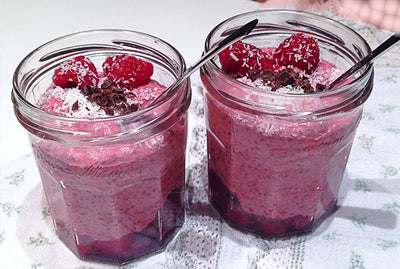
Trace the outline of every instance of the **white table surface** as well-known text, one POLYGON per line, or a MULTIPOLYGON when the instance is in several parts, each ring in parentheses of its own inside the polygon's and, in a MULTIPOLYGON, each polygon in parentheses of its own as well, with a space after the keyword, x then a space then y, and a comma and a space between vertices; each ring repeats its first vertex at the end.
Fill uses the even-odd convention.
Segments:
POLYGON ((114 1, 106 0, 41 0, 37 1, 19 0, 0 0, 0 88, 1 93, 0 102, 0 111, 1 115, 0 124, 0 167, 5 166, 17 158, 30 153, 31 149, 25 131, 15 118, 10 95, 12 87, 12 78, 14 71, 21 60, 30 52, 44 43, 60 36, 75 32, 92 29, 116 28, 134 30, 148 33, 159 37, 170 43, 181 52, 187 63, 195 62, 202 53, 204 41, 210 30, 221 21, 236 14, 259 8, 256 2, 248 0, 150 0, 145 1, 135 0, 118 0, 114 1))

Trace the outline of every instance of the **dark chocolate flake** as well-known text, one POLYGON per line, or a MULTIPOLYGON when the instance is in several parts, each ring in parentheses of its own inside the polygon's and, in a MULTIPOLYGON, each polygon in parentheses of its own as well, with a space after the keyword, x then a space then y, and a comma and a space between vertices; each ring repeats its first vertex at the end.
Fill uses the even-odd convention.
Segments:
POLYGON ((271 70, 267 70, 263 72, 261 76, 262 79, 266 79, 271 75, 272 71, 271 70))
POLYGON ((131 92, 127 92, 127 90, 122 88, 117 87, 115 84, 107 80, 102 83, 100 87, 96 87, 94 88, 87 86, 81 89, 81 93, 85 95, 89 101, 93 102, 97 104, 104 110, 107 115, 114 115, 115 113, 124 114, 130 113, 135 111, 139 108, 135 105, 131 105, 127 104, 127 100, 126 96, 135 97, 135 94, 131 92))
POLYGON ((316 86, 316 90, 317 92, 321 92, 324 91, 327 86, 323 84, 319 83, 317 83, 316 86))
POLYGON ((257 75, 252 72, 248 72, 248 77, 254 81, 254 80, 260 77, 265 85, 271 87, 271 91, 275 91, 282 87, 289 86, 296 88, 301 88, 305 94, 306 93, 321 92, 326 86, 321 84, 317 84, 315 89, 311 84, 307 76, 301 76, 291 68, 286 68, 276 72, 270 70, 264 71, 261 75, 257 75))
POLYGON ((131 104, 130 107, 131 112, 134 112, 138 110, 138 106, 135 104, 131 104))
POLYGON ((101 89, 106 89, 113 85, 113 82, 112 82, 107 79, 107 80, 104 81, 101 85, 101 89))
POLYGON ((72 111, 77 111, 79 108, 79 103, 77 99, 76 101, 72 106, 72 111))
POLYGON ((114 115, 114 109, 110 107, 102 107, 102 108, 105 112, 107 115, 114 115))
POLYGON ((253 70, 249 70, 247 75, 248 75, 249 78, 253 81, 254 81, 259 78, 261 74, 260 73, 259 71, 253 70))

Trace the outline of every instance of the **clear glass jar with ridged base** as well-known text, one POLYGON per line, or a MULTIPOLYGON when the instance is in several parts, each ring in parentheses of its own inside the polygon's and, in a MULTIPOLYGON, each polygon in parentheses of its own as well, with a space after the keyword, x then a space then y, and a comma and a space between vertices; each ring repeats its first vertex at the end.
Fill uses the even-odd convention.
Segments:
MULTIPOLYGON (((239 80, 222 71, 218 56, 201 68, 201 77, 205 87, 205 106, 207 126, 209 197, 212 204, 228 224, 238 229, 266 237, 281 237, 306 233, 314 230, 335 208, 339 189, 356 130, 360 120, 364 103, 372 90, 373 76, 373 66, 366 67, 346 85, 334 90, 309 94, 266 90, 239 80)), ((268 51, 279 46, 282 41, 298 33, 303 33, 315 39, 319 44, 321 62, 326 63, 325 72, 330 73, 328 66, 334 66, 343 72, 369 52, 370 48, 363 38, 349 28, 340 23, 325 17, 300 11, 280 10, 264 10, 239 15, 228 19, 217 26, 210 32, 205 44, 205 51, 210 51, 228 32, 255 18, 260 21, 254 31, 243 39, 244 42, 268 51)))
POLYGON ((187 111, 191 97, 190 80, 183 83, 173 95, 143 109, 126 114, 88 118, 66 117, 43 110, 38 104, 45 91, 49 89, 55 69, 68 60, 78 56, 86 56, 99 68, 106 58, 116 55, 131 55, 149 62, 154 66, 152 80, 168 88, 185 70, 185 64, 181 55, 169 44, 155 37, 143 33, 120 30, 99 30, 77 33, 59 38, 40 47, 25 58, 15 72, 12 96, 16 116, 28 133, 39 170, 56 231, 60 239, 80 258, 104 262, 121 264, 164 249, 184 223, 184 198, 185 156, 187 133, 187 111))

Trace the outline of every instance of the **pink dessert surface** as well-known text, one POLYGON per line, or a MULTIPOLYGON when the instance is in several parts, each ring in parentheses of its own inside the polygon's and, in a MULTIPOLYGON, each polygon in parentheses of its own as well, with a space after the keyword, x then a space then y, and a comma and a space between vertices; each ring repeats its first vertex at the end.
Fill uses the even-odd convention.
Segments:
MULTIPOLYGON (((33 147, 57 232, 61 239, 75 252, 83 258, 116 263, 122 263, 165 247, 185 219, 182 196, 184 181, 184 155, 186 143, 186 116, 178 116, 174 123, 160 129, 160 131, 143 139, 98 146, 87 146, 71 145, 32 138, 33 147)), ((37 105, 42 109, 50 113, 65 117, 76 118, 105 118, 133 112, 144 109, 166 89, 158 82, 142 76, 138 86, 137 81, 123 84, 130 79, 120 79, 120 85, 116 82, 110 83, 106 73, 98 72, 96 79, 99 85, 82 85, 71 83, 72 79, 57 79, 68 82, 62 86, 52 84, 41 97, 37 105)), ((94 135, 118 133, 122 127, 117 122, 93 121, 84 126, 94 135)), ((110 69, 114 76, 131 76, 131 70, 114 70, 110 69)), ((78 131, 72 127, 66 126, 67 131, 78 131)), ((55 71, 71 77, 71 73, 55 71)))
MULTIPOLYGON (((328 117, 309 119, 294 119, 249 113, 231 104, 221 103, 221 97, 215 98, 219 89, 227 94, 256 104, 260 101, 259 96, 245 91, 238 91, 239 86, 234 86, 217 79, 210 81, 206 75, 201 75, 206 88, 207 128, 208 148, 209 186, 210 200, 216 209, 229 224, 242 230, 270 237, 285 236, 313 230, 321 220, 335 208, 336 199, 351 146, 362 111, 357 109, 328 117)), ((313 68, 305 64, 283 66, 273 60, 275 49, 265 48, 264 51, 272 62, 269 66, 269 70, 255 70, 252 66, 248 67, 247 74, 230 73, 238 82, 258 88, 262 92, 274 91, 278 94, 295 94, 303 100, 279 104, 279 100, 276 105, 284 105, 287 113, 318 110, 328 103, 335 103, 337 99, 326 99, 322 102, 315 93, 323 89, 323 85, 334 79, 340 71, 333 65, 325 61, 312 60, 313 68), (306 98, 308 92, 314 93, 306 98), (299 80, 299 86, 295 80, 299 80)))
MULTIPOLYGON (((81 93, 80 88, 64 88, 55 86, 49 89, 43 94, 37 105, 42 109, 50 113, 66 117, 85 118, 102 118, 107 117, 107 113, 101 109, 101 106, 87 100, 85 95, 81 93)), ((152 80, 147 83, 139 86, 131 90, 126 90, 124 93, 127 99, 127 104, 133 104, 137 106, 137 110, 141 110, 149 106, 153 100, 154 100, 165 91, 165 87, 159 84, 157 81, 152 80)), ((120 113, 116 113, 117 116, 120 113)))

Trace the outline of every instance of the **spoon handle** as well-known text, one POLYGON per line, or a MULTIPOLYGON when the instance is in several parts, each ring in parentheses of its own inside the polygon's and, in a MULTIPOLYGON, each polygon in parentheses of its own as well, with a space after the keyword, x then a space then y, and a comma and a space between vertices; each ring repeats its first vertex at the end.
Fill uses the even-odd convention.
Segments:
POLYGON ((324 89, 324 91, 329 90, 335 88, 341 84, 352 75, 356 72, 362 67, 367 64, 372 63, 374 59, 393 45, 400 40, 400 32, 396 32, 379 46, 369 54, 356 64, 349 69, 336 79, 324 89))
POLYGON ((235 31, 225 38, 220 42, 212 49, 209 51, 194 64, 191 67, 190 66, 182 77, 176 81, 182 80, 183 81, 188 77, 196 70, 206 62, 232 43, 233 43, 239 39, 243 36, 248 34, 254 29, 258 22, 257 18, 247 23, 235 31))
POLYGON ((229 45, 240 39, 241 37, 246 35, 250 33, 254 29, 258 22, 258 20, 254 19, 233 32, 216 45, 215 47, 202 56, 199 60, 186 70, 182 76, 177 79, 165 92, 155 99, 152 103, 153 104, 164 98, 173 94, 180 84, 186 80, 189 76, 205 63, 229 45))

